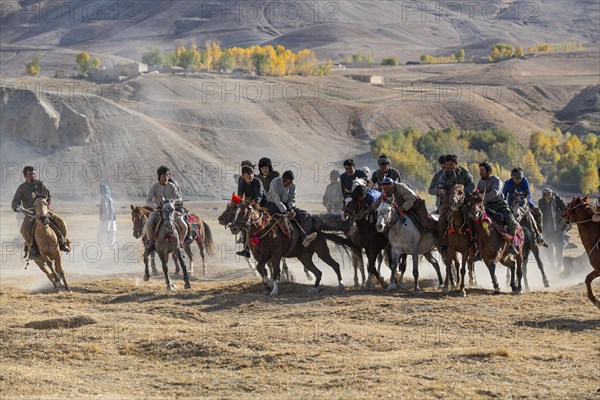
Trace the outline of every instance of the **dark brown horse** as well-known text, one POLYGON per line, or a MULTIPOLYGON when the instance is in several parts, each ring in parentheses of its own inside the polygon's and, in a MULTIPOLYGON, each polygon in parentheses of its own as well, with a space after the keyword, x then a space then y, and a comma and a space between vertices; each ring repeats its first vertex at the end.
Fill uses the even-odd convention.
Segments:
MULTIPOLYGON (((521 286, 522 272, 523 248, 523 241, 516 243, 518 253, 513 258, 507 250, 508 245, 503 236, 493 224, 492 220, 488 217, 485 208, 483 195, 480 193, 475 193, 471 196, 470 205, 470 211, 469 216, 473 221, 476 232, 477 246, 481 257, 488 268, 490 273, 494 289, 494 294, 500 293, 500 287, 497 280, 496 273, 496 266, 499 261, 510 269, 511 275, 510 285, 514 294, 519 294, 523 291, 521 286), (516 268, 517 282, 515 282, 515 270, 516 268)), ((517 233, 522 230, 518 224, 517 233)))
POLYGON ((265 287, 270 290, 270 296, 277 296, 280 277, 280 262, 283 257, 293 257, 298 258, 305 268, 309 270, 315 277, 315 282, 311 292, 319 291, 319 285, 322 277, 322 273, 313 262, 313 257, 316 253, 319 258, 332 267, 338 279, 338 290, 344 290, 339 264, 331 256, 326 239, 330 239, 336 243, 348 248, 349 244, 342 238, 336 235, 318 232, 314 241, 307 247, 303 246, 300 239, 300 229, 293 220, 287 225, 284 218, 279 219, 271 216, 252 203, 244 202, 237 206, 235 218, 230 227, 231 232, 236 234, 244 230, 246 234, 246 241, 250 246, 253 256, 258 260, 257 269, 262 276, 265 287), (273 283, 272 290, 269 286, 265 266, 271 260, 273 270, 272 277, 273 283))
MULTIPOLYGON (((198 245, 199 251, 202 258, 204 270, 204 274, 207 274, 207 270, 206 257, 214 252, 214 245, 210 227, 195 214, 190 214, 189 218, 190 226, 193 232, 194 242, 198 245)), ((150 207, 138 207, 131 205, 133 226, 133 235, 137 240, 143 236, 144 226, 148 217, 153 211, 150 207)), ((193 275, 193 255, 191 247, 191 243, 184 245, 184 250, 190 261, 190 267, 189 274, 193 275)), ((150 255, 151 261, 151 266, 153 275, 158 274, 155 263, 155 255, 153 251, 150 255)), ((180 267, 177 258, 173 253, 173 258, 176 268, 175 274, 179 275, 180 267)), ((147 257, 145 254, 144 258, 147 262, 147 257)))
POLYGON ((460 283, 460 290, 465 297, 466 295, 465 286, 466 266, 468 263, 469 277, 469 285, 472 286, 476 285, 474 270, 474 259, 476 252, 474 236, 467 216, 469 208, 465 201, 464 185, 457 184, 452 189, 449 195, 450 210, 448 214, 447 246, 448 246, 444 259, 446 266, 446 278, 444 282, 443 292, 448 294, 449 288, 449 281, 452 275, 452 263, 458 266, 457 255, 460 254, 462 259, 462 266, 459 275, 457 270, 457 279, 460 283))
POLYGON ((589 259, 590 263, 595 270, 588 274, 585 280, 588 297, 593 304, 600 308, 600 300, 594 294, 592 290, 592 281, 600 276, 600 222, 594 222, 592 218, 594 211, 587 196, 583 198, 577 197, 572 200, 565 211, 564 216, 567 223, 573 223, 577 224, 580 237, 589 259))
POLYGON ((545 273, 544 267, 536 241, 533 232, 533 228, 534 218, 529 207, 529 203, 525 194, 516 192, 512 203, 510 206, 512 212, 517 222, 523 227, 524 233, 523 273, 524 286, 526 291, 530 291, 527 278, 527 266, 529 254, 533 253, 539 269, 541 273, 544 286, 546 288, 550 287, 549 281, 545 273))

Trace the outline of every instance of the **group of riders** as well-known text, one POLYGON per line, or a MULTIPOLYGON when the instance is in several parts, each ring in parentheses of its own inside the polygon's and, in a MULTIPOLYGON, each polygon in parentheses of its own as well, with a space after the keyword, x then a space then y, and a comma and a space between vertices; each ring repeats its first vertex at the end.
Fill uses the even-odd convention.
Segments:
MULTIPOLYGON (((517 195, 524 196, 533 215, 533 231, 538 245, 546 245, 542 235, 542 227, 550 227, 551 235, 547 238, 552 241, 566 241, 565 227, 561 217, 567 205, 550 189, 544 189, 538 208, 532 201, 530 185, 521 168, 513 168, 511 178, 504 183, 492 173, 492 165, 486 161, 479 164, 480 179, 476 186, 470 172, 459 164, 457 155, 439 156, 439 170, 433 177, 428 193, 436 196, 438 222, 429 214, 424 201, 402 178, 398 170, 392 167, 389 157, 382 155, 377 159, 378 167, 370 177, 363 169, 357 169, 353 160, 349 158, 343 162, 344 171, 341 175, 336 169, 330 173, 331 183, 327 186, 322 204, 331 212, 338 212, 351 200, 363 202, 370 207, 383 197, 390 200, 403 212, 408 215, 422 232, 430 231, 437 236, 439 247, 443 251, 447 226, 447 215, 450 209, 449 196, 452 188, 458 184, 463 185, 467 198, 476 190, 483 195, 487 210, 492 217, 497 215, 506 227, 508 234, 514 237, 517 229, 517 222, 509 206, 517 195)), ((273 214, 283 215, 297 223, 301 232, 301 244, 306 247, 316 238, 317 233, 312 231, 312 218, 308 212, 296 206, 296 189, 294 172, 287 170, 282 174, 274 170, 270 159, 265 157, 259 160, 257 173, 255 164, 248 160, 241 162, 241 174, 237 176, 237 201, 251 200, 273 214)), ((175 220, 183 243, 193 242, 193 230, 189 227, 188 217, 178 185, 170 176, 170 169, 163 165, 157 169, 157 179, 148 192, 146 206, 154 210, 147 219, 144 229, 144 235, 147 253, 154 250, 154 232, 164 204, 170 202, 176 209, 175 220)), ((44 197, 50 207, 52 200, 51 193, 42 181, 36 179, 36 171, 31 165, 23 169, 24 182, 17 189, 11 205, 14 212, 33 209, 36 198, 44 197)), ((27 212, 21 230, 29 259, 34 259, 39 256, 34 234, 35 224, 34 215, 27 212)), ((70 252, 65 221, 57 214, 49 211, 49 224, 56 234, 60 249, 65 252, 70 252)), ((251 257, 247 245, 238 255, 251 257)), ((516 255, 517 249, 511 243, 507 250, 516 255)), ((594 214, 593 221, 600 222, 600 214, 594 214)), ((562 257, 562 246, 558 246, 562 257)), ((598 173, 600 179, 600 167, 598 173)))

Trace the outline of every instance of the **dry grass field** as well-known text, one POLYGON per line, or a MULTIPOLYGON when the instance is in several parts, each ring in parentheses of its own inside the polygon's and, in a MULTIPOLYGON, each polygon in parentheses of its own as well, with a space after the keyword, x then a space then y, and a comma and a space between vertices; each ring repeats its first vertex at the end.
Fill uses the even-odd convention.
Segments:
POLYGON ((203 275, 197 261, 191 290, 184 290, 180 277, 175 291, 167 294, 162 274, 142 282, 143 264, 126 252, 134 242, 126 209, 121 207, 118 218, 120 250, 93 255, 96 218, 93 207, 78 216, 62 210, 71 227, 71 238, 81 242, 65 265, 73 293, 54 293, 45 277, 34 264, 24 270, 18 254, 12 254, 14 216, 4 208, 1 214, 3 248, 0 291, 0 398, 56 398, 318 398, 550 398, 599 399, 600 315, 586 298, 581 276, 562 281, 547 267, 553 288, 542 291, 538 272, 530 267, 530 280, 534 293, 490 295, 490 280, 484 265, 477 265, 478 288, 469 289, 466 299, 453 292, 445 298, 432 284, 431 266, 423 265, 424 291, 418 296, 409 291, 389 292, 379 288, 368 291, 351 290, 352 274, 347 261, 343 273, 348 289, 342 293, 335 291, 333 274, 323 265, 324 285, 321 295, 311 295, 299 262, 289 263, 297 282, 282 284, 279 298, 268 298, 247 265, 233 255, 233 237, 216 224, 217 205, 199 211, 208 219, 221 250, 209 260, 209 275, 203 275))

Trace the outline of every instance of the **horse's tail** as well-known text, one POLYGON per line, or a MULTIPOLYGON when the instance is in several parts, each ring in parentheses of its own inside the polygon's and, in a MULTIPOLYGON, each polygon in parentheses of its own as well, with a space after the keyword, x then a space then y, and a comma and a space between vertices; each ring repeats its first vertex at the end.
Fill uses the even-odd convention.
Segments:
POLYGON ((352 260, 352 255, 349 253, 357 253, 362 254, 362 248, 352 242, 350 238, 341 236, 335 233, 319 232, 328 240, 334 243, 340 252, 340 254, 342 257, 342 266, 345 266, 344 257, 344 252, 349 260, 352 260))
POLYGON ((216 250, 211 230, 208 224, 204 221, 202 221, 202 222, 204 233, 203 243, 206 250, 208 254, 212 256, 216 253, 216 250))

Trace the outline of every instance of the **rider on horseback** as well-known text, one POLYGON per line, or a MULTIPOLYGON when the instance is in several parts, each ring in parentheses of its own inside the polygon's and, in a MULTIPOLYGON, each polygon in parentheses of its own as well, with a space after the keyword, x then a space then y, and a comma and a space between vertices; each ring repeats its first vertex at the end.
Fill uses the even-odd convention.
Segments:
POLYGON ((269 211, 272 215, 278 213, 289 215, 295 219, 302 231, 302 245, 307 248, 317 235, 316 231, 311 233, 312 225, 312 218, 308 212, 296 207, 296 188, 294 182, 295 177, 292 171, 289 170, 284 172, 282 176, 276 178, 271 182, 271 186, 267 196, 268 200, 267 207, 269 211))
POLYGON ((438 190, 436 194, 442 197, 439 208, 438 235, 438 244, 441 251, 446 245, 445 238, 448 222, 447 218, 450 207, 449 198, 452 188, 457 184, 463 184, 465 195, 468 199, 475 189, 472 175, 468 170, 458 165, 457 155, 446 155, 446 169, 442 172, 436 185, 438 190))
POLYGON ((519 193, 526 196, 529 207, 533 215, 533 233, 536 239, 536 243, 540 246, 546 245, 542 237, 542 211, 532 202, 530 187, 528 179, 524 175, 523 168, 517 167, 511 171, 511 178, 505 182, 502 192, 503 197, 507 200, 508 204, 512 204, 513 201, 516 194, 519 193))
MULTIPOLYGON (((158 182, 152 185, 149 191, 146 205, 155 210, 149 216, 144 227, 144 236, 147 243, 148 243, 147 252, 154 252, 154 228, 162 210, 163 203, 168 202, 174 202, 175 206, 184 204, 181 195, 177 187, 174 183, 169 181, 170 175, 170 170, 167 166, 162 166, 157 169, 158 182)), ((191 243, 193 239, 190 234, 182 212, 177 211, 175 220, 179 228, 180 234, 185 237, 185 243, 191 243)))
POLYGON ((381 183, 385 197, 391 197, 399 208, 410 216, 420 232, 425 233, 430 230, 435 235, 437 227, 437 224, 429 215, 426 208, 425 201, 416 194, 409 186, 402 182, 394 182, 391 178, 387 177, 381 183))
MULTIPOLYGON (((34 207, 34 202, 37 197, 44 197, 48 203, 49 208, 53 197, 42 181, 36 179, 36 173, 34 167, 30 166, 26 166, 22 171, 26 181, 18 187, 11 204, 13 211, 17 212, 30 209, 34 207)), ((66 226, 63 219, 56 213, 49 211, 50 221, 50 225, 58 238, 60 249, 67 253, 71 250, 68 245, 66 226)), ((30 223, 30 238, 24 238, 30 260, 39 257, 39 253, 34 234, 35 228, 35 221, 33 217, 26 215, 23 224, 30 223)))
POLYGON ((256 177, 261 181, 264 188, 265 193, 269 191, 270 187, 270 182, 281 174, 277 171, 273 170, 272 163, 270 159, 266 157, 262 157, 259 161, 258 165, 259 173, 256 177))
POLYGON ((390 166, 390 161, 389 157, 384 154, 379 156, 377 161, 379 169, 373 172, 371 180, 375 188, 381 190, 381 185, 382 181, 386 178, 391 178, 395 182, 402 182, 402 179, 398 170, 390 166))
MULTIPOLYGON (((438 189, 436 185, 442 173, 444 172, 446 163, 446 155, 440 155, 439 160, 440 170, 434 175, 431 181, 430 185, 427 192, 431 195, 436 196, 436 208, 439 208, 442 198, 442 196, 438 195, 438 189)), ((436 211, 435 213, 437 213, 437 209, 436 211)))
POLYGON ((345 172, 340 175, 340 182, 343 195, 345 199, 352 196, 352 187, 354 179, 368 179, 368 177, 363 170, 356 170, 354 161, 351 159, 346 159, 343 164, 345 172))
MULTIPOLYGON (((479 171, 481 179, 477 185, 477 189, 484 197, 485 207, 494 213, 502 215, 503 221, 503 225, 506 225, 508 233, 513 237, 516 235, 517 227, 517 222, 506 201, 502 195, 502 183, 500 179, 491 173, 492 167, 490 163, 486 162, 479 163, 479 171)), ((511 243, 507 249, 511 254, 516 255, 518 251, 515 245, 511 243)))

